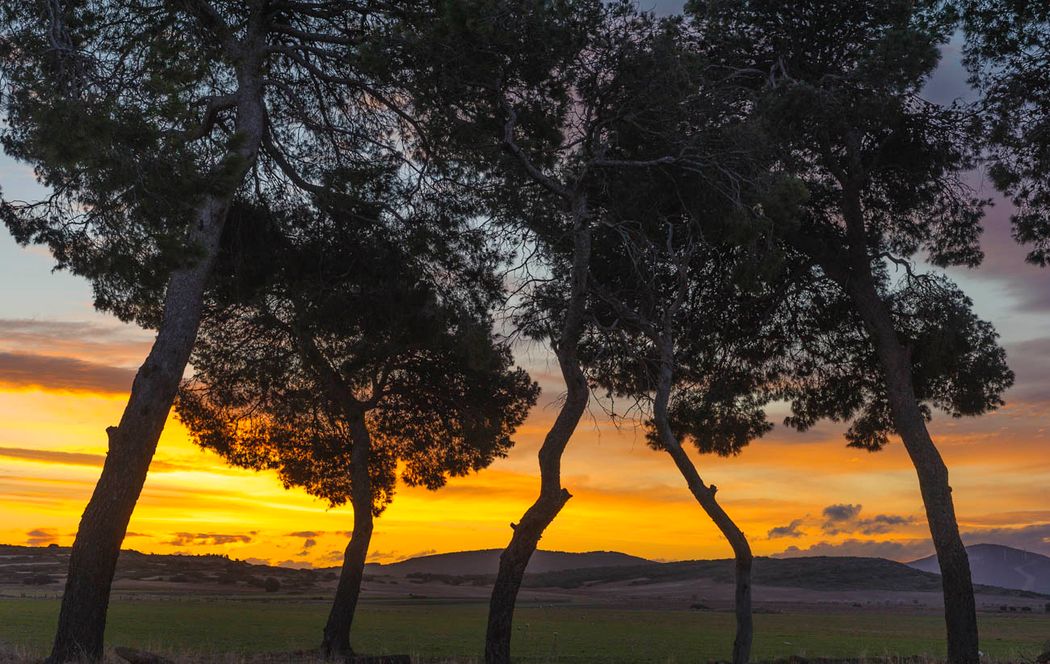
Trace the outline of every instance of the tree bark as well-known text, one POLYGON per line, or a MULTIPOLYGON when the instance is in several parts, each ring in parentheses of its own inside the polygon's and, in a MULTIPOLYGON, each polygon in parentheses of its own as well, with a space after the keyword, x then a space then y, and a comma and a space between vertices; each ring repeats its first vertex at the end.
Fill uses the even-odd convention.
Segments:
POLYGON ((204 292, 219 247, 229 203, 241 179, 254 162, 265 126, 265 114, 262 104, 259 57, 248 58, 238 73, 239 83, 236 130, 245 139, 226 157, 236 162, 240 177, 233 177, 226 192, 206 195, 197 209, 196 220, 188 235, 188 244, 200 249, 200 257, 194 262, 173 272, 166 287, 161 324, 149 355, 136 374, 126 408, 118 425, 107 429, 109 448, 99 480, 82 517, 72 549, 55 639, 48 664, 60 664, 73 661, 100 661, 110 590, 121 545, 195 341, 200 322, 204 292))
POLYGON ((342 568, 334 600, 324 630, 321 650, 326 659, 346 659, 354 655, 350 642, 350 634, 362 583, 365 564, 373 529, 373 503, 369 467, 370 462, 371 440, 363 412, 359 412, 350 422, 353 447, 351 455, 351 472, 352 476, 351 499, 354 512, 354 526, 350 540, 345 550, 342 568))
POLYGON ((485 664, 509 664, 513 616, 516 600, 527 565, 543 533, 571 497, 570 493, 561 486, 560 475, 562 455, 584 412, 589 398, 588 385, 576 352, 582 335, 587 293, 587 285, 591 246, 591 235, 587 219, 586 200, 575 201, 574 245, 570 295, 558 340, 553 340, 560 368, 566 387, 566 397, 555 421, 546 436, 539 452, 541 483, 540 495, 518 524, 512 524, 513 532, 510 543, 500 556, 500 564, 490 600, 485 647, 485 664))
POLYGON ((967 553, 961 538, 955 513, 948 469, 930 435, 914 389, 910 348, 900 342, 890 308, 876 288, 868 250, 859 193, 856 188, 846 186, 843 209, 849 243, 850 270, 847 280, 847 289, 872 339, 883 373, 893 423, 916 470, 927 517, 941 572, 947 634, 948 661, 954 664, 975 664, 980 661, 978 629, 972 579, 967 553))
POLYGON ((678 442, 674 441, 669 445, 665 444, 666 449, 681 473, 694 497, 729 542, 734 552, 735 566, 735 603, 736 633, 733 645, 732 660, 733 664, 745 664, 749 661, 753 638, 753 626, 751 584, 751 578, 753 555, 745 535, 715 499, 715 490, 705 484, 684 449, 678 442))
POLYGON ((656 340, 661 353, 661 362, 654 400, 653 417, 662 446, 669 454, 685 480, 693 496, 729 542, 734 552, 735 566, 735 605, 736 631, 732 652, 732 664, 745 664, 749 661, 753 638, 753 623, 751 589, 751 576, 753 555, 746 537, 717 501, 715 497, 716 489, 706 485, 671 428, 668 413, 668 408, 673 380, 674 350, 669 330, 665 328, 662 337, 656 340))

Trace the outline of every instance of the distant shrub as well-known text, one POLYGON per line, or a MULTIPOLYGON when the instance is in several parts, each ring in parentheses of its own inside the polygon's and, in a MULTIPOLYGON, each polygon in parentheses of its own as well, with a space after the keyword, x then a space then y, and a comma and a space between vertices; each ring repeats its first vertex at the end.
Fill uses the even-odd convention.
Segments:
POLYGON ((265 591, 270 593, 279 591, 281 587, 280 581, 274 577, 267 577, 263 583, 263 587, 265 591))

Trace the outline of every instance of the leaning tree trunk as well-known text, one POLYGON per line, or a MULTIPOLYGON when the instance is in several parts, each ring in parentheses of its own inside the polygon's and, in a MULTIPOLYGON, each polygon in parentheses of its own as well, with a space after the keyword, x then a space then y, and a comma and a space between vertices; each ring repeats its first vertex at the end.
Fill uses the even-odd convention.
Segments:
POLYGON ((844 210, 850 244, 851 269, 848 280, 848 291, 871 336, 883 372, 892 421, 916 470, 930 530, 941 572, 947 636, 948 661, 954 664, 975 664, 980 661, 977 619, 972 579, 967 553, 961 538, 955 513, 948 470, 929 433, 914 390, 910 349, 900 342, 889 306, 877 291, 867 250, 859 197, 848 191, 844 210))
POLYGON ((241 178, 254 161, 262 136, 265 115, 261 103, 261 86, 256 75, 241 80, 236 129, 245 139, 227 158, 241 173, 223 195, 207 195, 200 204, 188 241, 200 249, 197 261, 173 272, 166 289, 161 324, 148 357, 135 376, 129 399, 118 426, 108 428, 108 451, 99 481, 83 514, 72 549, 55 639, 48 663, 57 664, 74 661, 98 661, 102 658, 103 642, 110 591, 120 548, 193 346, 200 322, 204 290, 219 247, 229 202, 241 178))
POLYGON ((681 473, 694 497, 729 542, 734 552, 735 566, 735 601, 736 633, 733 645, 732 656, 732 664, 746 664, 749 660, 753 637, 753 624, 751 590, 751 578, 753 555, 746 537, 716 500, 715 489, 705 484, 682 446, 676 441, 665 447, 681 473))
POLYGON ((540 495, 518 524, 511 524, 513 531, 511 541, 500 557, 499 567, 490 600, 485 647, 485 664, 509 664, 513 615, 517 597, 525 571, 543 533, 571 497, 570 493, 561 486, 560 472, 562 455, 586 408, 589 396, 588 386, 577 353, 582 331, 587 292, 587 276, 590 257, 591 239, 584 202, 578 204, 574 237, 574 250, 571 276, 572 288, 555 351, 566 387, 566 397, 555 421, 547 434, 539 452, 541 483, 540 495))
POLYGON ((753 555, 746 537, 717 501, 715 497, 716 489, 705 484, 671 428, 668 413, 668 406, 673 378, 674 352, 669 330, 665 329, 663 337, 656 341, 661 351, 661 363, 654 400, 653 417, 662 447, 672 458, 698 503, 723 534, 733 548, 735 563, 735 603, 736 631, 732 652, 732 664, 745 664, 749 661, 753 638, 753 623, 751 589, 751 576, 753 555))
POLYGON ((351 499, 354 512, 354 526, 350 540, 346 548, 334 601, 323 633, 322 652, 326 659, 345 659, 354 655, 349 641, 352 624, 360 593, 368 550, 373 530, 373 503, 369 467, 371 438, 362 412, 350 421, 353 447, 351 457, 351 499))

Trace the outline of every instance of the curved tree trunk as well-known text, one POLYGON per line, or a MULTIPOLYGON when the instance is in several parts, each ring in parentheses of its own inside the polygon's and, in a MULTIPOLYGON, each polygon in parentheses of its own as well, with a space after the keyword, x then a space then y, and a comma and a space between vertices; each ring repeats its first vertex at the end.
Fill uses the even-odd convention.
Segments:
POLYGON ((736 632, 732 653, 732 664, 746 664, 749 660, 753 637, 753 625, 751 587, 751 576, 753 555, 746 537, 715 499, 715 489, 705 484, 682 446, 675 441, 667 450, 686 481, 693 496, 729 542, 734 552, 735 564, 735 602, 736 632))
POLYGON ((566 387, 567 394, 560 410, 539 451, 539 463, 541 475, 541 489, 539 497, 523 516, 520 523, 510 525, 514 530, 510 543, 500 556, 500 564, 490 599, 485 648, 485 664, 509 664, 513 616, 516 600, 527 565, 544 531, 554 519, 572 495, 560 484, 561 457, 586 407, 589 397, 587 382, 577 355, 577 349, 582 334, 587 292, 588 269, 590 257, 591 237, 586 218, 586 201, 578 201, 575 208, 574 245, 571 292, 559 338, 555 341, 555 351, 566 387))
POLYGON ((967 553, 961 538, 955 513, 947 467, 929 433, 914 390, 911 351, 899 340, 890 308, 876 288, 868 253, 859 193, 848 186, 844 193, 844 214, 850 246, 850 271, 847 281, 847 289, 871 336, 883 374, 893 423, 916 470, 927 517, 941 572, 947 634, 948 661, 954 664, 976 664, 980 661, 978 630, 972 579, 967 553))
POLYGON ((162 320, 150 353, 134 379, 129 399, 118 426, 108 428, 109 449, 98 483, 83 514, 72 549, 55 639, 48 664, 101 659, 110 591, 120 548, 193 346, 200 322, 204 290, 219 247, 229 202, 243 175, 255 160, 264 129, 265 116, 261 101, 261 87, 256 70, 241 80, 236 121, 238 131, 246 139, 226 158, 237 164, 240 176, 233 174, 231 187, 222 195, 208 195, 203 199, 188 238, 189 245, 199 247, 201 255, 193 264, 172 272, 165 294, 162 320))
POLYGON ((363 413, 359 413, 350 423, 353 446, 351 457, 352 477, 351 497, 354 513, 354 528, 345 552, 339 580, 333 604, 323 633, 322 652, 326 659, 344 659, 353 655, 350 640, 352 624, 359 597, 368 550, 373 530, 373 505, 369 467, 371 440, 363 413))
POLYGON ((698 503, 730 543, 734 553, 735 565, 735 603, 736 631, 732 653, 732 664, 745 664, 749 661, 753 638, 753 623, 751 589, 751 576, 753 555, 746 537, 717 501, 715 497, 716 489, 705 484, 686 452, 672 431, 668 415, 668 407, 673 379, 674 352, 668 324, 656 342, 661 351, 661 361, 653 408, 653 418, 662 446, 672 458, 698 503))

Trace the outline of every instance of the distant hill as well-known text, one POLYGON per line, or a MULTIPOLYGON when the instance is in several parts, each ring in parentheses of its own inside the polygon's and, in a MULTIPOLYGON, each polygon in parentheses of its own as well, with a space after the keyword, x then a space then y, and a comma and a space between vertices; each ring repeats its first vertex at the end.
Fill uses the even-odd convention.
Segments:
MULTIPOLYGON (((1035 553, 1001 545, 991 544, 979 544, 966 547, 974 582, 980 584, 1050 594, 1050 557, 1035 553)), ((912 568, 936 574, 940 572, 936 556, 931 556, 907 564, 912 568)))
MULTIPOLYGON (((121 550, 114 579, 117 582, 145 582, 149 584, 170 584, 192 586, 203 584, 232 589, 236 588, 260 590, 265 588, 265 579, 269 577, 276 579, 284 590, 303 591, 313 588, 316 583, 337 578, 331 570, 303 570, 252 564, 218 555, 145 554, 132 550, 121 550)), ((47 587, 60 591, 68 566, 70 548, 53 545, 43 547, 0 545, 0 584, 14 584, 47 587)))
MULTIPOLYGON (((941 582, 937 575, 915 569, 904 564, 879 558, 843 557, 761 558, 755 558, 753 566, 753 583, 757 585, 793 587, 815 590, 860 590, 941 592, 941 582)), ((632 585, 689 580, 703 578, 717 582, 732 583, 734 571, 732 559, 688 561, 638 566, 581 570, 570 570, 533 575, 525 580, 525 586, 573 587, 588 584, 630 581, 632 585)))
MULTIPOLYGON (((501 549, 488 549, 421 556, 390 564, 367 564, 365 573, 404 576, 411 574, 423 574, 449 576, 487 576, 497 574, 501 549)), ((576 553, 538 550, 531 558, 527 570, 528 575, 593 568, 612 568, 655 564, 646 559, 617 552, 603 551, 576 553)))
MULTIPOLYGON (((162 555, 123 550, 116 571, 117 587, 130 591, 171 592, 264 592, 268 577, 278 581, 282 592, 298 593, 313 592, 336 581, 339 569, 293 569, 252 564, 216 555, 162 555)), ((699 580, 728 585, 733 582, 733 561, 726 559, 660 563, 620 553, 603 551, 582 553, 537 551, 532 558, 523 586, 534 589, 589 588, 611 583, 610 591, 659 584, 673 584, 699 580)), ((815 591, 941 592, 940 577, 916 567, 937 565, 930 559, 904 564, 878 558, 842 557, 756 558, 752 581, 757 585, 786 587, 815 591)), ((423 556, 387 565, 368 564, 365 576, 387 592, 412 584, 433 584, 454 589, 490 587, 497 571, 500 551, 494 549, 423 556)), ((977 592, 1033 598, 1050 593, 1046 583, 1050 558, 1006 547, 986 545, 970 548, 976 583, 1000 586, 978 585, 977 592)), ((36 547, 0 545, 0 585, 41 586, 58 592, 64 579, 70 551, 69 547, 36 547)))
MULTIPOLYGON (((730 559, 659 563, 608 552, 569 554, 554 552, 536 552, 540 563, 526 575, 522 585, 528 588, 555 588, 568 589, 606 584, 624 584, 634 587, 654 584, 683 582, 704 579, 721 584, 732 584, 734 576, 734 562, 730 559), (581 563, 596 563, 611 556, 619 563, 614 565, 581 567, 581 563), (562 565, 560 569, 542 569, 542 565, 562 565)), ((798 558, 755 558, 753 570, 753 583, 757 585, 788 587, 819 591, 941 592, 941 582, 938 575, 912 568, 905 564, 878 558, 850 557, 802 557, 798 558)), ((399 574, 417 582, 434 582, 457 586, 485 586, 493 582, 498 563, 498 549, 415 558, 391 565, 369 568, 369 574, 399 574), (471 571, 456 574, 457 569, 471 571), (488 568, 487 572, 473 571, 488 568)), ((977 586, 978 592, 1019 596, 1034 596, 1032 591, 977 586)))

